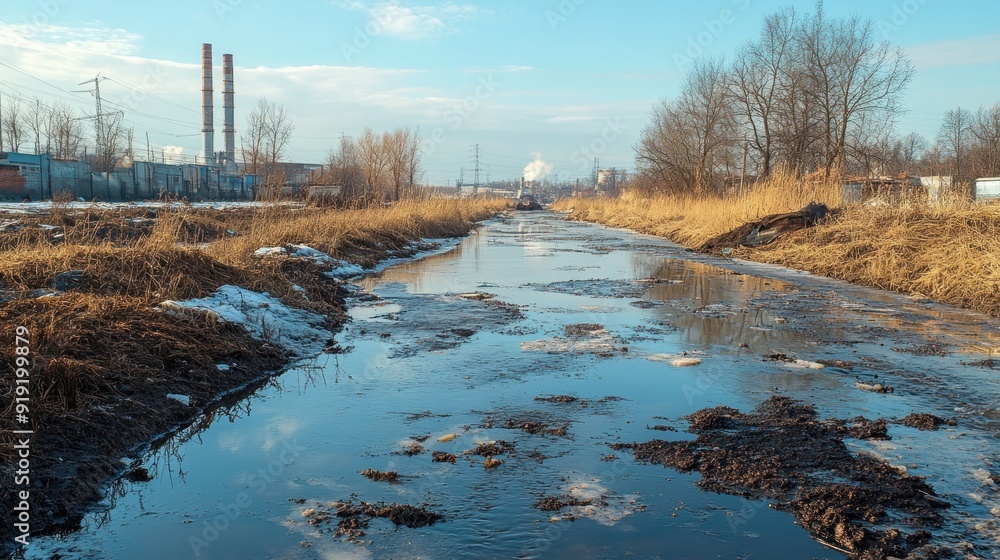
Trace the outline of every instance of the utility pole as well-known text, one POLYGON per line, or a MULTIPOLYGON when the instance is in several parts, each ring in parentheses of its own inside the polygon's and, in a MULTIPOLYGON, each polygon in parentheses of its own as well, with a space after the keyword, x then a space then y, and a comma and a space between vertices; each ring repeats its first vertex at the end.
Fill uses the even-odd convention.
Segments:
POLYGON ((77 85, 84 85, 93 82, 94 86, 93 94, 95 98, 95 120, 96 146, 95 155, 97 159, 101 164, 102 170, 104 165, 101 158, 106 159, 104 151, 108 146, 104 146, 105 142, 105 136, 103 124, 101 99, 99 85, 103 79, 99 74, 93 79, 84 81, 77 85))
POLYGON ((474 147, 474 157, 475 167, 474 172, 473 195, 478 194, 478 190, 480 185, 480 158, 481 154, 478 142, 474 147))

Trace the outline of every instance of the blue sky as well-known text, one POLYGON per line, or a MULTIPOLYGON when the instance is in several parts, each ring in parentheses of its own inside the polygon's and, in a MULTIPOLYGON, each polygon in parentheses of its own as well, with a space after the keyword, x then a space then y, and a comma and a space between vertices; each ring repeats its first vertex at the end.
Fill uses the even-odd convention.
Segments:
MULTIPOLYGON (((213 43, 215 59, 216 147, 222 146, 221 54, 235 55, 236 123, 238 136, 248 112, 262 94, 286 107, 297 126, 287 160, 321 162, 342 133, 357 137, 367 125, 379 132, 399 126, 419 127, 426 141, 425 182, 453 183, 463 165, 470 180, 473 144, 480 144, 482 178, 515 178, 540 154, 551 178, 587 177, 595 155, 604 167, 633 166, 633 148, 655 102, 676 94, 683 78, 683 56, 726 55, 758 34, 763 17, 788 4, 809 12, 815 3, 764 0, 660 1, 559 0, 454 2, 337 0, 322 2, 280 2, 245 0, 211 0, 146 3, 114 1, 41 0, 7 5, 0 14, 0 95, 64 101, 93 114, 92 98, 76 84, 101 73, 112 78, 101 84, 104 98, 125 108, 126 118, 136 127, 136 150, 143 153, 148 132, 151 152, 195 157, 200 149, 200 44, 213 43)), ((909 111, 896 126, 901 135, 915 130, 933 139, 944 111, 959 106, 974 108, 1000 102, 1000 3, 929 0, 864 1, 826 1, 826 12, 835 17, 858 13, 875 21, 883 37, 905 48, 918 70, 904 100, 909 111)))

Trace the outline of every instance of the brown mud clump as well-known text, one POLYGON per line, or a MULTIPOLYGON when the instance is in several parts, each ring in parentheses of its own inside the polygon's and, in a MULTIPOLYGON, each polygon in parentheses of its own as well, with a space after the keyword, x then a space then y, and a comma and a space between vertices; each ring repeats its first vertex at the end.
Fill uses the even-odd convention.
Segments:
POLYGON ((860 417, 848 420, 820 420, 812 405, 775 395, 749 414, 727 407, 705 409, 688 416, 690 432, 698 435, 694 441, 674 441, 654 440, 642 443, 615 443, 611 449, 630 449, 637 461, 663 465, 684 472, 698 471, 701 475, 698 485, 705 490, 756 499, 773 500, 776 508, 792 512, 798 522, 817 540, 848 552, 855 559, 903 557, 930 540, 926 528, 940 525, 939 509, 949 507, 922 478, 909 475, 881 460, 852 454, 842 441, 844 437, 887 439, 885 420, 870 420, 860 417))
POLYGON ((366 469, 359 474, 375 482, 388 482, 392 484, 397 484, 401 482, 401 477, 397 472, 391 471, 379 471, 371 469, 366 469))
POLYGON ((578 398, 573 396, 567 395, 555 395, 557 396, 541 397, 535 397, 534 400, 536 401, 554 403, 561 403, 566 404, 575 402, 579 400, 578 398))
POLYGON ((372 519, 381 518, 390 520, 397 526, 403 525, 409 528, 419 528, 432 525, 445 519, 442 515, 422 507, 396 503, 386 504, 382 502, 375 504, 364 502, 355 503, 349 502, 334 502, 331 509, 317 512, 307 510, 310 514, 309 523, 318 527, 330 523, 334 517, 340 519, 333 531, 334 537, 345 537, 353 543, 364 537, 372 519))
POLYGON ((440 451, 432 451, 432 462, 452 463, 456 463, 457 459, 457 456, 453 454, 440 451))
POLYGON ((395 454, 399 454, 408 456, 412 456, 421 454, 425 452, 425 448, 421 444, 417 442, 412 442, 401 450, 392 452, 395 454))
POLYGON ((582 499, 565 495, 563 496, 554 496, 542 498, 532 506, 543 511, 558 511, 566 507, 587 506, 595 502, 595 498, 590 498, 582 499))
POLYGON ((508 429, 519 429, 529 434, 536 435, 549 435, 562 437, 566 436, 568 425, 564 424, 559 426, 551 426, 542 422, 534 421, 520 421, 516 419, 510 419, 502 426, 508 429))
POLYGON ((939 426, 944 425, 954 426, 958 423, 952 419, 944 419, 935 415, 927 413, 912 413, 899 421, 900 424, 924 431, 934 431, 938 430, 939 426))
POLYGON ((579 324, 571 324, 564 327, 566 335, 570 337, 585 337, 594 335, 594 334, 604 330, 603 325, 597 324, 590 324, 583 323, 579 324))
MULTIPOLYGON (((533 435, 564 437, 568 435, 569 422, 543 411, 537 411, 519 412, 507 412, 484 418, 483 427, 489 429, 496 427, 521 431, 533 435)), ((563 400, 551 401, 568 403, 573 401, 563 400)), ((561 397, 551 397, 561 399, 574 397, 561 397)))
POLYGON ((515 450, 513 444, 503 440, 498 440, 493 442, 482 443, 478 445, 473 450, 466 452, 469 454, 487 457, 491 457, 496 455, 507 454, 515 450))

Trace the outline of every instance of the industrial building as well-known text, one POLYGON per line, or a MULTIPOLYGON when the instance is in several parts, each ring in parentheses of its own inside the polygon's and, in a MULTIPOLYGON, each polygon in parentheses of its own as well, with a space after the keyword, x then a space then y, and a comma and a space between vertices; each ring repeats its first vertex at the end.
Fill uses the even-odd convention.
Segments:
MULTIPOLYGON (((94 172, 91 161, 54 159, 49 154, 30 154, 0 151, 0 200, 38 200, 50 198, 55 194, 64 193, 86 200, 123 201, 168 197, 213 200, 252 200, 256 198, 260 177, 245 172, 245 167, 236 160, 235 133, 235 116, 234 63, 232 54, 224 54, 222 58, 223 80, 223 150, 215 152, 214 135, 213 65, 211 43, 202 44, 202 119, 203 155, 198 164, 178 164, 150 161, 133 161, 131 167, 124 167, 108 172, 94 172)), ((322 165, 278 162, 267 166, 270 174, 283 177, 282 194, 297 195, 300 188, 311 182, 322 169, 322 165)))

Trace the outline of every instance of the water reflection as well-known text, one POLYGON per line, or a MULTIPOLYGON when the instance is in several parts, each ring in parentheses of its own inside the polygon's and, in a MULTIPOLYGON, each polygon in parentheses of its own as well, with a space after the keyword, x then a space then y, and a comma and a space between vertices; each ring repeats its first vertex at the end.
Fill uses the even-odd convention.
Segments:
POLYGON ((173 559, 194 556, 191 538, 204 540, 200 558, 487 557, 555 558, 656 557, 668 542, 671 557, 844 557, 809 539, 788 514, 737 497, 706 494, 694 486, 697 477, 610 456, 607 443, 690 438, 692 434, 647 430, 657 423, 685 430, 684 416, 704 407, 725 405, 747 410, 775 393, 808 400, 825 416, 901 417, 916 411, 959 417, 959 426, 928 434, 893 425, 891 446, 871 449, 923 476, 958 507, 942 534, 949 545, 966 538, 989 551, 990 537, 974 536, 969 526, 988 520, 990 507, 974 469, 997 470, 996 413, 1000 390, 994 370, 960 366, 961 356, 922 356, 891 350, 925 344, 929 336, 953 339, 956 348, 997 346, 996 324, 980 318, 951 324, 952 315, 818 280, 781 277, 770 279, 737 272, 741 263, 689 255, 670 243, 538 214, 522 214, 479 231, 451 252, 391 268, 360 283, 372 301, 355 304, 350 325, 337 338, 352 350, 247 389, 138 460, 156 476, 153 482, 115 487, 104 508, 88 517, 85 529, 62 542, 42 541, 30 558, 46 558, 58 550, 68 557, 173 559), (445 522, 413 530, 375 521, 363 546, 346 543, 316 529, 303 514, 305 506, 349 499, 424 504, 446 516, 445 522), (556 523, 534 503, 581 485, 607 490, 610 504, 638 494, 637 508, 607 526, 588 516, 556 523), (521 343, 567 336, 567 325, 599 324, 629 348, 613 355, 527 352, 521 343), (517 307, 524 320, 488 323, 483 303, 453 296, 479 290, 517 307), (852 368, 798 369, 762 357, 770 352, 853 362, 852 368), (497 469, 485 470, 482 457, 467 454, 478 442, 500 440, 513 444, 497 469), (696 367, 680 368, 645 357, 688 351, 704 359, 696 367), (405 479, 398 486, 374 482, 358 474, 365 469, 398 471, 405 479), (568 429, 566 436, 529 432, 523 415, 568 429), (876 379, 896 387, 890 395, 856 390, 854 379, 876 379), (246 495, 248 500, 213 538, 207 530, 246 495), (432 462, 432 451, 455 454, 456 464, 432 462), (535 396, 575 396, 566 402, 539 402, 535 396), (967 504, 970 492, 981 492, 984 503, 967 504), (456 333, 454 321, 466 322, 469 332, 456 333), (405 453, 420 441, 422 453, 405 453))

